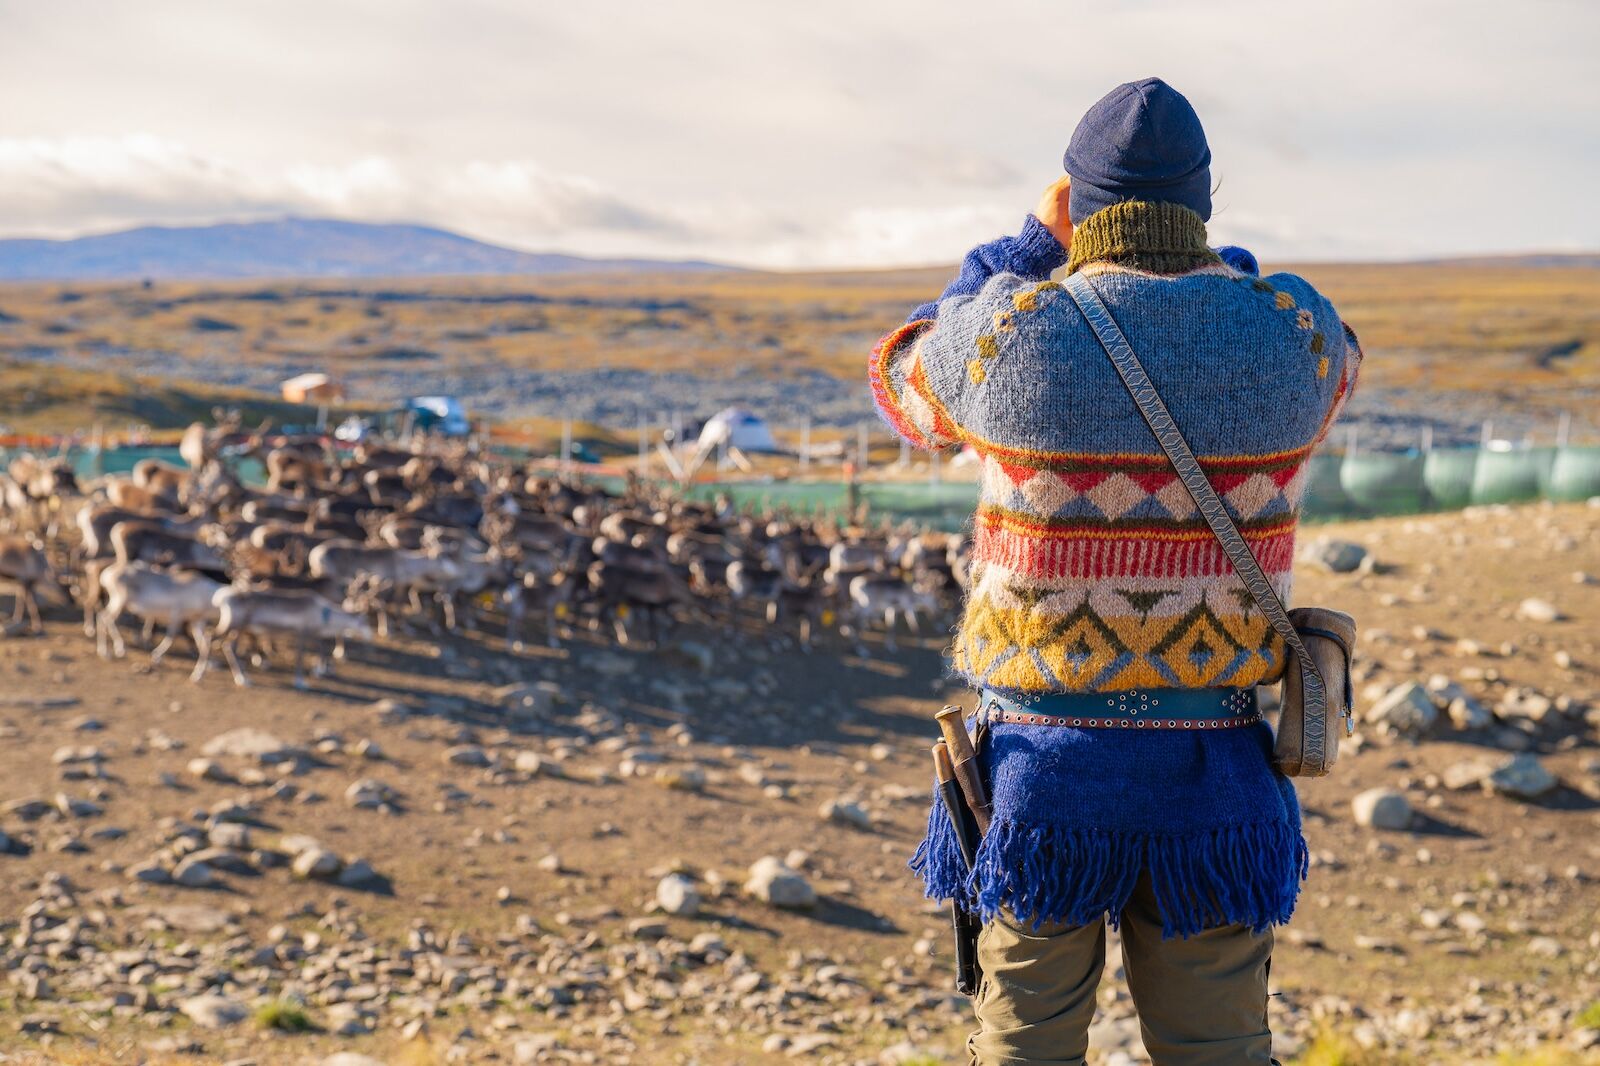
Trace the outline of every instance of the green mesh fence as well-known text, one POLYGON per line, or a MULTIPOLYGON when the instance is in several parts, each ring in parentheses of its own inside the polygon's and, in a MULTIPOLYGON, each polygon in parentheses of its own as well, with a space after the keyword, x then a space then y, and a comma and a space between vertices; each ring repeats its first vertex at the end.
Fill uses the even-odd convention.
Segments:
MULTIPOLYGON (((1600 445, 1587 444, 1514 450, 1435 449, 1425 453, 1315 454, 1308 462, 1303 517, 1312 521, 1457 508, 1471 504, 1515 502, 1541 498, 1574 502, 1600 495, 1600 445)), ((858 486, 858 497, 875 517, 913 520, 933 528, 954 531, 964 527, 977 503, 977 485, 969 481, 865 482, 858 486)), ((686 491, 693 498, 707 500, 726 492, 739 508, 783 509, 802 514, 844 514, 849 504, 844 482, 819 480, 762 482, 753 480, 696 484, 686 491)), ((68 453, 81 478, 129 472, 139 461, 152 458, 183 466, 175 447, 112 448, 100 454, 82 448, 68 453)), ((245 460, 235 465, 246 483, 262 484, 265 474, 257 460, 245 460)), ((622 478, 600 478, 612 490, 621 489, 622 478)), ((17 454, 0 449, 0 465, 17 454)))
POLYGON ((1536 449, 1506 451, 1484 450, 1479 453, 1472 487, 1471 502, 1475 504, 1508 503, 1530 500, 1538 497, 1540 477, 1543 459, 1536 449))
POLYGON ((1424 458, 1420 453, 1360 453, 1345 457, 1340 469, 1340 483, 1350 500, 1363 511, 1374 514, 1414 513, 1424 509, 1426 499, 1423 480, 1424 458))
POLYGON ((1549 499, 1563 501, 1578 501, 1600 495, 1600 445, 1566 446, 1558 450, 1541 487, 1543 495, 1549 499))
POLYGON ((1453 509, 1464 507, 1470 502, 1478 454, 1477 448, 1442 448, 1429 451, 1424 459, 1423 482, 1432 503, 1440 508, 1453 509))

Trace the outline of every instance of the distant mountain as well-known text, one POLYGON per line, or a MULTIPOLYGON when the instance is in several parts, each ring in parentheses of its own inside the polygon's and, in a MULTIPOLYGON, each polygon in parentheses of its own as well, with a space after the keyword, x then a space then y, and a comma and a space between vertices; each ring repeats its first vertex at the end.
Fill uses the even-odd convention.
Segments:
POLYGON ((710 262, 637 259, 592 259, 570 255, 523 252, 475 240, 442 229, 410 224, 374 224, 324 219, 285 218, 281 220, 188 227, 148 227, 66 240, 0 239, 0 280, 195 279, 282 277, 371 277, 542 274, 611 271, 698 271, 735 269, 710 262))

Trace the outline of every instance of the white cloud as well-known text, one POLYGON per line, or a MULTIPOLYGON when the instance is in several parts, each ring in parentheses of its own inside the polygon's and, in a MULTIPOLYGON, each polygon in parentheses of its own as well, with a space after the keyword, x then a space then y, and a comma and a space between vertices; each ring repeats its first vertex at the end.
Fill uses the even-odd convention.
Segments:
POLYGON ((530 247, 615 232, 628 236, 683 235, 683 225, 663 215, 630 203, 583 176, 555 173, 529 161, 509 160, 407 165, 382 156, 366 156, 344 164, 293 162, 269 171, 206 155, 182 144, 145 133, 114 137, 0 139, 0 228, 17 235, 57 236, 145 222, 190 223, 272 217, 288 213, 372 221, 419 220, 497 234, 498 239, 530 247))
POLYGON ((1600 217, 1587 200, 1600 175, 1599 6, 1588 0, 1313 0, 1288 6, 1273 0, 1143 0, 1136 4, 1022 0, 828 0, 772 6, 740 0, 612 0, 606 5, 530 4, 516 0, 242 0, 234 5, 168 0, 112 5, 60 2, 7 6, 0 51, 0 99, 10 100, 0 133, 0 233, 76 234, 124 225, 295 212, 431 222, 511 245, 592 253, 715 256, 771 265, 854 265, 955 260, 971 242, 1011 230, 1059 168, 1061 151, 1081 111, 1115 83, 1158 72, 1191 97, 1205 121, 1221 186, 1212 237, 1250 244, 1270 258, 1364 257, 1600 246, 1600 217))

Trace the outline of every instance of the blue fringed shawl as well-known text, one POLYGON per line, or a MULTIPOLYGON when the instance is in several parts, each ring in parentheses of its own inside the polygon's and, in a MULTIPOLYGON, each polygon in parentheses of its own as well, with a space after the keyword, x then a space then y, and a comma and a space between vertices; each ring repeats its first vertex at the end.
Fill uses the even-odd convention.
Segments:
POLYGON ((1143 732, 1004 724, 992 726, 978 756, 995 812, 969 875, 936 790, 925 837, 909 864, 923 880, 928 898, 962 898, 987 921, 1004 905, 1024 920, 1085 924, 1108 918, 1114 929, 1142 869, 1149 869, 1166 936, 1189 936, 1211 925, 1244 923, 1256 931, 1288 921, 1310 862, 1293 783, 1270 764, 1271 732, 1264 724, 1212 732, 1143 732))

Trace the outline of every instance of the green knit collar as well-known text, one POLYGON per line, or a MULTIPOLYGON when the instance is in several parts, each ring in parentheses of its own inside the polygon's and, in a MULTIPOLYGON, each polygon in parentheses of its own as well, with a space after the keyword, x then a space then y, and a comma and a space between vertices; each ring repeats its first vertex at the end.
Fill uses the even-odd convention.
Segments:
POLYGON ((1104 262, 1155 274, 1176 274, 1223 262, 1208 246, 1204 220, 1192 209, 1170 202, 1124 201, 1096 211, 1073 230, 1067 267, 1069 275, 1090 262, 1104 262))

